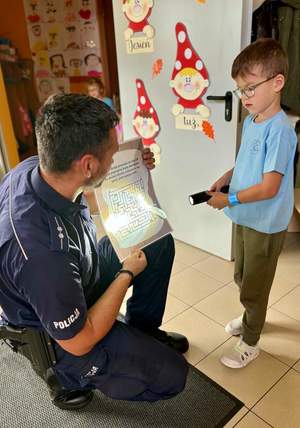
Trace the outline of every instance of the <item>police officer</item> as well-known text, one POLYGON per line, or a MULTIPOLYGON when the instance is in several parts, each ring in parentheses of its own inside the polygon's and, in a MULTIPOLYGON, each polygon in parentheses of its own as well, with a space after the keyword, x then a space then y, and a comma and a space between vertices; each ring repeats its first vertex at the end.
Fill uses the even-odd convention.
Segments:
MULTIPOLYGON (((189 344, 184 336, 159 330, 164 312, 169 281, 174 255, 174 242, 170 234, 142 250, 136 250, 121 265, 107 237, 97 243, 95 229, 81 192, 83 188, 100 186, 110 168, 113 156, 118 149, 115 128, 118 122, 118 116, 99 99, 76 94, 53 96, 42 108, 36 127, 39 157, 30 157, 6 175, 0 186, 0 304, 3 310, 2 318, 11 324, 46 331, 53 339, 58 363, 52 368, 64 389, 56 396, 52 396, 54 404, 64 409, 81 407, 91 400, 91 389, 99 389, 108 396, 117 399, 153 401, 172 397, 184 388, 187 371, 187 363, 181 354, 187 351, 189 344), (133 283, 133 293, 127 304, 125 323, 116 320, 127 289, 133 283)), ((148 151, 144 151, 144 162, 150 170, 154 167, 153 155, 148 151)))

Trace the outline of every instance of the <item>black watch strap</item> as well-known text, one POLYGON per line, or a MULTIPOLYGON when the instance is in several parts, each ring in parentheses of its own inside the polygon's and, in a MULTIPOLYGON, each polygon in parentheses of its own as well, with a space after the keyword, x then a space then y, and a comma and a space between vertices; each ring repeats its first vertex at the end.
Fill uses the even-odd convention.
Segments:
POLYGON ((134 277, 134 275, 132 271, 125 269, 121 269, 116 273, 115 278, 117 278, 120 274, 124 273, 128 274, 131 278, 131 282, 133 281, 134 277))

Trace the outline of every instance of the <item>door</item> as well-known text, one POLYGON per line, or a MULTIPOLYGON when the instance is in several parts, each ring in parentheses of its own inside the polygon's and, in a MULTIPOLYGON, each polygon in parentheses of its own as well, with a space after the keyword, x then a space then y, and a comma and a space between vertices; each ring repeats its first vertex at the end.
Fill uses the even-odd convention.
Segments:
POLYGON ((113 0, 119 77, 122 112, 125 140, 135 137, 143 123, 136 122, 140 112, 144 111, 143 119, 152 115, 152 127, 154 134, 144 138, 144 143, 153 148, 160 163, 152 173, 156 193, 161 205, 167 214, 177 239, 226 259, 232 259, 232 224, 224 214, 211 208, 205 204, 190 206, 189 195, 207 189, 217 178, 234 165, 239 127, 239 102, 232 94, 235 85, 230 76, 232 62, 243 46, 249 42, 252 1, 243 0, 135 0, 113 0), (144 6, 147 14, 143 22, 137 23, 135 17, 131 19, 125 5, 132 5, 131 14, 144 6), (197 87, 200 91, 196 100, 188 92, 197 87), (183 75, 185 80, 179 83, 183 75))

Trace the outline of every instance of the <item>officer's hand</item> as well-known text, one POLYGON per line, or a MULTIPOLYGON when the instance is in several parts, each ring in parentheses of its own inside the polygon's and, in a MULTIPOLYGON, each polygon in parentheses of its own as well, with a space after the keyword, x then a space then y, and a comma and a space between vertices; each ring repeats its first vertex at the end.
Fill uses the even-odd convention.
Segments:
POLYGON ((155 168, 155 161, 153 152, 148 148, 144 148, 143 150, 143 154, 142 155, 144 164, 147 168, 147 169, 151 170, 155 168))
POLYGON ((134 250, 131 255, 127 257, 123 263, 123 269, 125 269, 129 270, 136 276, 140 273, 146 268, 147 264, 147 260, 144 252, 143 251, 138 249, 139 250, 134 250))

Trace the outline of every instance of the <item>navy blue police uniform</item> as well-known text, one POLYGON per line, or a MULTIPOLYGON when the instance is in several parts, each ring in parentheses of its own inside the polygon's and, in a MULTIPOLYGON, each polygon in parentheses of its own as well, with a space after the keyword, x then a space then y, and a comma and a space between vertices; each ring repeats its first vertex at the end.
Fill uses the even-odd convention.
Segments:
POLYGON ((108 334, 83 356, 75 356, 63 350, 55 341, 73 338, 84 327, 88 310, 104 292, 113 280, 121 265, 107 237, 97 242, 95 226, 81 194, 73 203, 58 193, 44 181, 39 172, 38 158, 35 156, 24 161, 5 176, 0 185, 0 304, 3 310, 2 318, 15 326, 24 326, 47 332, 54 340, 57 361, 54 370, 62 385, 68 389, 99 389, 108 396, 117 399, 153 401, 171 397, 184 389, 187 371, 187 363, 181 355, 143 332, 157 329, 161 324, 165 306, 168 286, 174 255, 174 242, 170 234, 144 249, 149 266, 134 279, 132 298, 127 301, 126 323, 116 321, 108 334))

